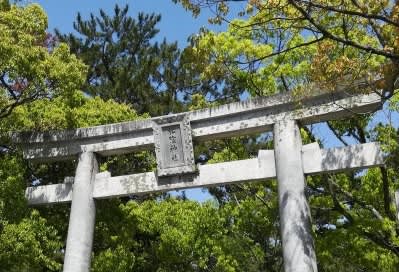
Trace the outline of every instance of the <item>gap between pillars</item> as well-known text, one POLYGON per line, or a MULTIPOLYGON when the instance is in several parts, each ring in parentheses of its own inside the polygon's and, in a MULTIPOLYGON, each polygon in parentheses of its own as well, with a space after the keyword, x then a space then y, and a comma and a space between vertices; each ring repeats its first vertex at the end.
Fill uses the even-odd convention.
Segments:
POLYGON ((285 272, 317 272, 317 267, 314 243, 311 231, 311 216, 309 206, 305 194, 305 180, 301 154, 302 142, 299 128, 295 120, 284 120, 274 124, 274 147, 276 167, 276 171, 278 183, 279 212, 280 216, 280 228, 285 272))

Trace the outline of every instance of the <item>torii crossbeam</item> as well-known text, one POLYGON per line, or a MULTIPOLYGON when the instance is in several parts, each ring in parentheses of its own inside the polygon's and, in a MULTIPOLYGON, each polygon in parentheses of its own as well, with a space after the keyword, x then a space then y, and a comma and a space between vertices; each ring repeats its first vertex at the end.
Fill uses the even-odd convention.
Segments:
POLYGON ((21 145, 26 159, 47 161, 69 159, 78 156, 79 160, 75 177, 66 179, 64 183, 26 188, 26 194, 29 204, 34 205, 72 202, 64 264, 64 271, 73 272, 89 272, 95 220, 95 200, 100 199, 188 188, 220 185, 277 178, 278 186, 281 233, 285 271, 317 271, 313 240, 310 229, 310 213, 304 192, 305 184, 304 175, 357 169, 383 165, 383 155, 377 143, 370 143, 339 148, 321 149, 316 143, 302 146, 298 123, 305 125, 335 119, 341 119, 357 113, 373 112, 381 107, 381 98, 377 93, 352 96, 344 92, 332 92, 300 99, 288 94, 254 99, 207 109, 137 121, 57 132, 14 134, 14 141, 21 145), (262 132, 274 130, 274 150, 259 150, 258 158, 208 165, 194 166, 192 139, 196 141, 215 139, 262 132), (103 156, 126 153, 152 148, 156 149, 158 171, 115 177, 108 172, 98 173, 97 156, 103 156))

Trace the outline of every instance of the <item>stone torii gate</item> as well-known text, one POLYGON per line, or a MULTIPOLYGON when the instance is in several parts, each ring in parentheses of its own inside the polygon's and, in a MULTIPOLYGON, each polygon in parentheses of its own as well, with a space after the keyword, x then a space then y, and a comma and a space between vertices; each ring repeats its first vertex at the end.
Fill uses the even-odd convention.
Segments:
POLYGON ((335 119, 341 119, 357 113, 372 112, 381 107, 381 100, 379 94, 351 95, 342 91, 320 94, 298 100, 290 94, 285 94, 254 99, 186 113, 170 115, 144 120, 55 132, 14 134, 14 141, 21 145, 26 159, 32 160, 51 161, 78 158, 78 162, 75 178, 66 178, 65 183, 31 187, 26 189, 26 196, 30 205, 51 204, 71 202, 71 209, 63 270, 70 272, 89 272, 95 221, 95 201, 101 199, 166 191, 187 188, 211 186, 277 178, 278 184, 279 207, 284 266, 285 272, 302 271, 317 271, 316 259, 313 240, 311 233, 311 219, 309 207, 305 195, 305 175, 350 170, 383 165, 382 153, 377 143, 370 143, 339 148, 320 149, 317 143, 302 146, 298 123, 305 125, 335 119), (201 141, 256 133, 274 131, 274 150, 260 150, 257 158, 206 165, 195 165, 194 161, 192 140, 201 141), (113 177, 109 172, 98 172, 97 156, 103 156, 127 153, 155 147, 158 171, 113 177))

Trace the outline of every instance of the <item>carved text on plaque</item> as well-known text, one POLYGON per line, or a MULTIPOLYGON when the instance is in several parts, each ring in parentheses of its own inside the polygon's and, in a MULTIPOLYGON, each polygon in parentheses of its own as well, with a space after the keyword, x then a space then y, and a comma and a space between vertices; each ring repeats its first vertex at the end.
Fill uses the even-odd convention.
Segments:
POLYGON ((195 168, 190 123, 187 114, 177 114, 175 115, 169 115, 161 118, 155 119, 153 124, 154 134, 154 141, 157 160, 157 170, 158 176, 168 176, 195 172, 195 168))
POLYGON ((175 125, 169 126, 162 127, 161 144, 162 155, 163 157, 162 159, 164 163, 164 167, 168 168, 173 167, 184 165, 184 157, 180 125, 175 125))

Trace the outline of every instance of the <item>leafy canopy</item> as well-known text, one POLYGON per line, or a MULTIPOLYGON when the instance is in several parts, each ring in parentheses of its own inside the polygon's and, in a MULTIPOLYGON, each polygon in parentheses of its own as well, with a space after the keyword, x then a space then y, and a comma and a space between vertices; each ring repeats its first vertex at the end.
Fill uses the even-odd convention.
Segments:
POLYGON ((52 47, 49 43, 50 36, 46 34, 47 24, 47 17, 43 10, 39 5, 34 4, 24 7, 4 4, 0 10, 0 118, 4 118, 10 114, 14 108, 20 105, 31 102, 37 99, 55 97, 61 94, 70 95, 81 87, 86 69, 85 65, 74 56, 69 53, 69 49, 67 45, 62 43, 52 47))
POLYGON ((205 31, 195 47, 211 59, 214 65, 222 64, 211 70, 227 71, 238 79, 243 77, 253 94, 258 89, 257 95, 267 92, 264 88, 275 89, 276 85, 288 91, 298 87, 297 75, 307 73, 313 83, 335 85, 336 81, 343 80, 364 78, 374 81, 378 78, 377 87, 384 89, 385 98, 391 98, 398 87, 399 38, 398 34, 399 22, 399 7, 397 2, 387 1, 261 1, 257 0, 243 1, 206 1, 174 0, 193 12, 194 16, 198 15, 202 8, 210 7, 216 10, 216 16, 209 20, 214 23, 228 23, 229 29, 224 33, 217 34, 205 31), (230 19, 233 12, 238 10, 238 19, 230 19), (240 51, 238 44, 247 43, 246 49, 240 51), (244 8, 234 6, 235 2, 243 2, 244 8), (275 75, 275 79, 271 80, 269 74, 275 75), (249 41, 253 41, 253 46, 248 46, 249 41), (263 82, 271 82, 265 86, 263 82), (268 51, 263 49, 268 46, 268 51), (297 59, 301 56, 301 62, 297 59))

